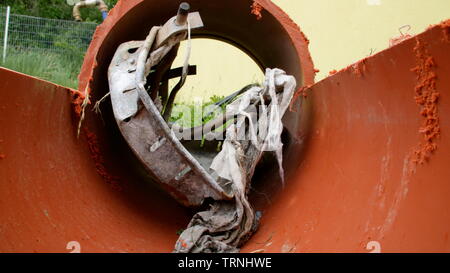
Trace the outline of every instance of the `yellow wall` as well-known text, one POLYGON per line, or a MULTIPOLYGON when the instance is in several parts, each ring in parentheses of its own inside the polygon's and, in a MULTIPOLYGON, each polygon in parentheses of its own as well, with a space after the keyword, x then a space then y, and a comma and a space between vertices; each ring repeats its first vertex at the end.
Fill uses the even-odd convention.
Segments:
MULTIPOLYGON (((310 51, 316 67, 320 70, 316 77, 317 81, 327 76, 329 72, 334 69, 338 70, 360 59, 389 47, 389 39, 400 35, 399 28, 406 25, 412 26, 408 34, 416 34, 425 30, 428 26, 450 18, 450 0, 272 0, 278 5, 296 22, 308 37, 310 41, 310 51)), ((215 41, 194 41, 190 63, 198 65, 199 76, 190 77, 186 85, 180 93, 179 101, 193 101, 194 97, 203 97, 207 99, 213 94, 219 94, 224 95, 240 88, 249 83, 262 78, 262 74, 256 66, 247 56, 230 46, 219 44, 215 41)), ((184 55, 182 49, 174 65, 179 66, 184 55)))
MULTIPOLYGON (((234 92, 251 83, 261 82, 263 78, 263 74, 260 69, 253 60, 240 50, 226 43, 220 41, 208 39, 193 39, 191 47, 191 54, 189 63, 192 65, 197 65, 197 75, 188 77, 185 84, 176 97, 177 102, 185 102, 190 103, 200 101, 207 102, 212 95, 220 95, 225 96, 234 92)), ((186 42, 182 42, 177 58, 174 62, 173 67, 179 67, 183 65, 185 57, 186 42)), ((172 88, 178 81, 178 79, 169 81, 172 88)))

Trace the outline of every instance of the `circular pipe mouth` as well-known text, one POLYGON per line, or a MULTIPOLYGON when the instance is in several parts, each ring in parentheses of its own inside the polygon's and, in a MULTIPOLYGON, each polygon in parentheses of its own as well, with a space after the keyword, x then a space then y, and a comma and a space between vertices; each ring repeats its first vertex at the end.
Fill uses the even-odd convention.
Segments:
MULTIPOLYGON (((314 82, 314 67, 308 49, 308 41, 295 23, 293 23, 285 13, 270 1, 230 0, 225 1, 194 0, 189 1, 191 12, 198 11, 206 27, 193 31, 193 37, 213 38, 232 44, 250 56, 261 68, 280 68, 297 79, 297 88, 314 82), (255 2, 262 7, 261 19, 254 15, 251 7, 255 2)), ((179 1, 150 1, 128 0, 119 2, 102 25, 99 25, 87 54, 79 77, 80 81, 79 90, 87 90, 90 94, 90 99, 93 103, 105 95, 109 89, 108 85, 107 70, 114 54, 120 44, 134 40, 144 40, 152 26, 161 25, 175 14, 179 6, 179 1)), ((122 176, 133 172, 133 179, 149 179, 133 156, 115 124, 110 103, 104 103, 102 109, 104 121, 95 116, 88 117, 88 127, 98 135, 101 151, 112 170, 122 176)), ((286 175, 286 182, 289 183, 289 178, 300 163, 304 146, 304 136, 308 130, 310 117, 308 104, 300 108, 300 99, 294 105, 292 112, 288 111, 283 120, 285 127, 284 167, 286 175)), ((281 185, 277 176, 277 171, 263 162, 261 171, 254 174, 257 181, 252 187, 260 192, 273 192, 281 185)), ((250 197, 256 203, 262 200, 261 204, 266 205, 265 197, 250 197)), ((271 162, 270 158, 264 162, 271 162)))
MULTIPOLYGON (((206 27, 193 31, 193 37, 204 37, 218 39, 236 46, 253 58, 262 68, 281 68, 296 78, 299 86, 312 84, 314 80, 314 69, 308 49, 308 41, 295 23, 291 21, 287 15, 270 1, 255 1, 263 7, 262 16, 259 20, 251 11, 252 1, 233 0, 225 1, 191 0, 191 11, 199 11, 206 27)), ((107 72, 107 68, 117 48, 121 43, 133 40, 144 40, 152 26, 163 24, 167 19, 172 17, 178 6, 177 1, 164 1, 164 6, 158 1, 146 1, 130 0, 119 2, 111 12, 110 17, 100 26, 94 35, 94 39, 86 55, 85 61, 80 74, 80 90, 85 90, 88 80, 91 80, 90 89, 94 91, 103 84, 107 72)))

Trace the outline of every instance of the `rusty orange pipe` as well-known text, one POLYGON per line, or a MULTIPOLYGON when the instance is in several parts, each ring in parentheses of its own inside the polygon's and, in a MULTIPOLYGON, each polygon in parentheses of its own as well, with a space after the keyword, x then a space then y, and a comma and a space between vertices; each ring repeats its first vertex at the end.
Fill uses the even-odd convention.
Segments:
MULTIPOLYGON (((284 119, 289 131, 285 151, 286 189, 280 189, 276 169, 262 168, 256 173, 250 198, 256 209, 264 212, 259 230, 242 249, 247 252, 262 249, 267 252, 369 252, 368 246, 383 252, 449 252, 450 192, 448 160, 450 153, 449 121, 450 103, 446 97, 450 86, 450 22, 444 22, 419 35, 359 62, 308 88, 303 88, 292 112, 284 119), (431 134, 439 128, 440 136, 431 134)), ((71 104, 83 98, 81 94, 53 84, 0 68, 0 164, 0 252, 69 252, 66 245, 73 240, 79 242, 82 252, 170 252, 177 237, 176 232, 187 224, 193 212, 179 205, 150 182, 120 136, 111 118, 110 106, 103 108, 104 123, 89 111, 84 122, 84 133, 78 140, 76 136, 78 117, 71 104)), ((213 21, 220 5, 193 1, 203 14, 213 13, 204 23, 212 27, 202 34, 218 33, 243 48, 263 66, 281 66, 306 85, 313 84, 313 69, 306 42, 301 33, 285 15, 269 1, 258 1, 264 9, 260 21, 249 12, 251 1, 236 1, 233 13, 250 14, 239 23, 248 23, 260 34, 270 30, 280 39, 271 45, 271 52, 252 42, 242 30, 213 21)), ((92 102, 106 91, 106 69, 117 45, 125 41, 142 38, 134 26, 142 24, 144 14, 154 10, 156 1, 130 1, 121 1, 98 31, 87 55, 80 79, 80 90, 89 90, 92 102)), ((177 2, 167 1, 176 9, 159 10, 164 18, 176 10, 177 2)), ((150 16, 149 25, 158 24, 158 18, 150 16)))

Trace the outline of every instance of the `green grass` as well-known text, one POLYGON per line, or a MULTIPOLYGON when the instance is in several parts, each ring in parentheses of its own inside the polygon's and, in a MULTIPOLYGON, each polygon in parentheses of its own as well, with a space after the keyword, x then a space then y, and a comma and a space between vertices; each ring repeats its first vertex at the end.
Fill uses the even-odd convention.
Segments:
POLYGON ((226 105, 222 105, 221 107, 215 107, 213 104, 223 99, 225 97, 217 96, 212 96, 208 102, 204 103, 175 103, 169 121, 177 124, 182 127, 187 128, 195 127, 204 124, 218 116, 220 114, 224 112, 226 105), (214 111, 208 116, 203 116, 212 111, 214 111))
POLYGON ((56 53, 44 53, 36 51, 26 50, 22 50, 22 51, 10 48, 4 63, 0 59, 0 66, 49 81, 64 86, 77 89, 78 85, 77 76, 82 64, 82 56, 73 56, 56 53))

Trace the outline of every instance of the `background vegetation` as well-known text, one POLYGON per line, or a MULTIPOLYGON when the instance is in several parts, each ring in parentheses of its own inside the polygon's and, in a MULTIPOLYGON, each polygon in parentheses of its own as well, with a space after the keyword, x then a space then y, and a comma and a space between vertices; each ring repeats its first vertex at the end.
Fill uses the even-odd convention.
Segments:
MULTIPOLYGON (((68 5, 66 0, 1 0, 0 5, 5 6, 11 6, 14 13, 32 16, 56 19, 72 20, 72 10, 73 6, 68 5)), ((97 9, 86 8, 81 10, 82 16, 84 21, 92 22, 101 23, 102 19, 101 15, 97 9)), ((110 9, 119 1, 117 0, 104 0, 110 9)))
MULTIPOLYGON (((91 41, 79 38, 75 38, 80 31, 77 26, 66 29, 62 28, 56 33, 47 33, 48 29, 43 26, 41 32, 35 30, 33 25, 25 22, 22 24, 17 25, 20 29, 10 29, 11 32, 26 31, 28 36, 26 41, 14 42, 13 39, 23 37, 10 35, 9 39, 11 44, 20 44, 19 47, 8 47, 7 59, 4 63, 0 60, 0 65, 7 68, 44 79, 58 84, 76 89, 78 85, 77 77, 81 68, 85 53, 85 49, 91 41), (42 44, 33 44, 29 41, 38 41, 41 40, 51 41, 48 50, 42 50, 42 44), (57 50, 49 50, 52 48, 57 50)), ((73 6, 67 4, 67 0, 0 0, 0 6, 11 6, 11 13, 16 14, 53 19, 68 20, 72 21, 72 10, 73 6)), ((81 8, 83 20, 88 22, 101 23, 102 19, 100 12, 94 8, 81 8)), ((104 0, 110 9, 116 4, 118 0, 104 0)))
POLYGON ((22 51, 11 49, 8 50, 8 56, 5 61, 5 64, 0 62, 1 66, 26 74, 56 83, 60 85, 77 89, 78 84, 77 77, 81 66, 82 58, 76 57, 75 58, 61 54, 53 53, 47 53, 31 51, 32 50, 22 51))

